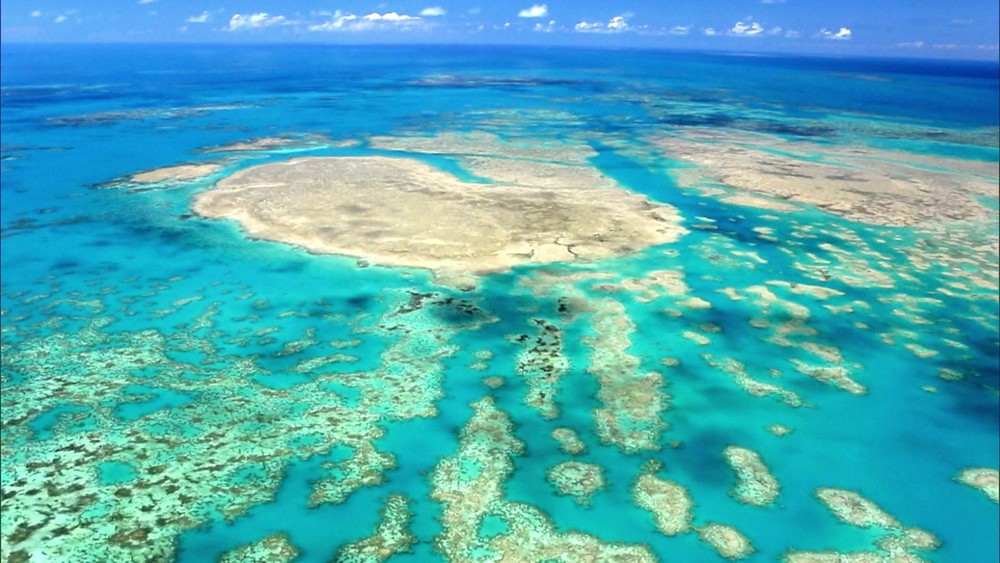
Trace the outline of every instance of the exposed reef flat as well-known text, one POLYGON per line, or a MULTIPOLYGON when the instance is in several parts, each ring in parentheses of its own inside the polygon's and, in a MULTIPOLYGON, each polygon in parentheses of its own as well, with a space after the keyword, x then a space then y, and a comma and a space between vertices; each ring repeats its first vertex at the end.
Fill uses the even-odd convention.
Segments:
POLYGON ((714 548, 721 557, 731 560, 743 559, 749 556, 755 551, 749 539, 738 530, 729 525, 710 523, 696 530, 700 539, 714 548))
POLYGON ((761 507, 773 504, 780 490, 780 485, 756 452, 748 449, 736 446, 729 446, 724 450, 725 459, 737 474, 737 482, 731 493, 735 498, 741 502, 761 507))
POLYGON ((669 480, 660 478, 651 474, 643 474, 632 484, 631 493, 633 501, 636 505, 652 513, 658 530, 668 536, 687 533, 691 529, 692 513, 694 504, 687 489, 681 485, 669 480))
POLYGON ((133 182, 150 184, 167 181, 183 181, 196 179, 208 176, 218 171, 222 166, 215 163, 206 163, 204 164, 185 164, 160 168, 131 175, 128 179, 133 182))
POLYGON ((797 563, 807 563, 831 561, 871 562, 892 561, 924 561, 915 552, 937 551, 941 544, 935 535, 920 528, 904 526, 893 516, 885 511, 872 501, 853 491, 833 488, 821 488, 816 491, 816 497, 830 509, 836 519, 844 524, 865 529, 873 529, 873 550, 844 553, 831 551, 817 552, 801 552, 793 550, 784 556, 785 561, 797 563))
POLYGON ((984 468, 966 468, 956 477, 956 481, 982 491, 992 502, 996 503, 1000 502, 1000 473, 996 469, 984 468))
POLYGON ((179 187, 191 182, 205 179, 217 173, 225 167, 248 157, 245 153, 293 153, 328 148, 345 148, 357 146, 361 142, 353 139, 333 140, 321 135, 311 134, 290 134, 281 136, 255 138, 222 145, 214 145, 195 150, 196 154, 223 154, 218 160, 202 162, 190 162, 147 170, 122 176, 113 180, 98 184, 94 187, 121 189, 130 192, 138 192, 179 187))
POLYGON ((679 184, 684 187, 696 187, 736 204, 785 211, 791 210, 789 201, 811 205, 856 221, 877 225, 900 226, 946 221, 985 219, 991 214, 990 208, 979 201, 981 197, 995 198, 999 172, 996 163, 924 156, 860 147, 834 147, 805 142, 790 142, 773 135, 727 132, 689 127, 681 135, 655 138, 654 143, 671 156, 697 166, 677 171, 679 184), (751 194, 729 195, 716 186, 713 181, 751 194))
MULTIPOLYGON (((684 232, 675 209, 620 189, 601 188, 571 189, 519 186, 496 186, 463 182, 424 163, 412 159, 377 157, 301 158, 253 167, 234 173, 195 199, 194 210, 205 217, 236 219, 251 236, 294 244, 315 253, 351 255, 382 265, 428 268, 437 271, 479 274, 506 270, 523 263, 586 261, 630 253, 652 245, 672 242, 684 232)), ((531 162, 522 164, 530 171, 531 162)))
POLYGON ((577 504, 589 506, 593 495, 607 486, 604 476, 604 469, 597 465, 571 461, 567 461, 556 465, 549 469, 546 478, 560 495, 570 495, 577 504))
POLYGON ((657 560, 647 546, 603 542, 594 536, 574 531, 560 532, 543 512, 530 505, 509 501, 504 498, 504 484, 514 472, 513 457, 524 454, 524 443, 514 436, 512 423, 507 415, 496 407, 491 398, 484 398, 472 404, 473 415, 461 431, 458 450, 454 454, 439 461, 430 475, 432 487, 431 498, 443 505, 441 517, 442 531, 435 539, 435 547, 449 561, 491 560, 498 561, 626 561, 647 562, 657 560), (507 532, 487 539, 478 534, 480 523, 488 515, 497 518, 505 524, 507 532))
MULTIPOLYGON (((912 226, 887 227, 851 220, 798 199, 726 185, 705 166, 671 157, 655 140, 675 135, 688 143, 731 145, 764 158, 848 178, 892 166, 891 180, 910 174, 988 180, 998 158, 994 74, 979 76, 973 65, 835 61, 838 70, 891 77, 886 83, 832 78, 826 61, 686 55, 613 50, 401 49, 214 49, 198 46, 189 51, 158 48, 121 67, 96 65, 79 49, 66 49, 50 77, 4 65, 0 323, 0 561, 463 561, 488 562, 779 561, 1000 561, 996 497, 1000 395, 1000 215, 994 194, 955 191, 986 210, 964 222, 943 216, 912 226), (618 190, 675 208, 688 232, 673 241, 594 260, 573 257, 557 243, 522 258, 528 263, 494 274, 371 265, 369 258, 309 253, 301 246, 251 237, 235 219, 205 219, 191 209, 195 197, 241 169, 307 157, 378 157, 426 165, 456 182, 460 195, 429 180, 427 218, 473 230, 455 199, 468 197, 483 207, 482 193, 547 194, 539 215, 595 190, 618 190), (170 105, 241 103, 240 109, 170 115, 170 105), (98 119, 59 126, 46 117, 85 113, 98 119), (106 191, 80 188, 110 179, 106 191)), ((399 194, 368 184, 370 168, 357 173, 358 214, 399 194)), ((359 237, 386 239, 378 222, 331 215, 327 228, 359 228, 359 237)), ((390 168, 385 176, 405 185, 409 178, 390 168)))
POLYGON ((45 120, 47 124, 66 127, 86 127, 114 125, 123 122, 155 120, 170 121, 208 115, 218 112, 238 110, 254 107, 242 104, 215 104, 213 105, 136 109, 107 111, 50 117, 45 120))
POLYGON ((357 542, 343 546, 337 553, 335 560, 342 563, 360 562, 374 562, 385 561, 394 555, 412 552, 411 546, 418 541, 409 529, 413 516, 408 499, 404 495, 394 494, 389 496, 385 506, 382 511, 382 518, 374 534, 357 542))
POLYGON ((576 431, 571 428, 565 427, 559 427, 554 429, 551 433, 552 438, 558 442, 560 450, 571 455, 576 455, 585 452, 587 449, 586 445, 580 438, 576 431))
POLYGON ((816 491, 816 497, 829 507, 837 519, 847 524, 858 527, 865 528, 874 526, 886 529, 895 529, 900 527, 900 523, 891 515, 882 510, 873 502, 852 491, 830 488, 824 488, 816 491))
POLYGON ((444 132, 433 136, 412 136, 372 137, 369 141, 373 148, 411 153, 446 155, 457 160, 469 171, 478 176, 491 179, 493 183, 544 188, 614 188, 617 184, 588 163, 588 159, 598 155, 593 148, 582 142, 569 143, 533 138, 504 139, 496 135, 483 132, 444 132))
POLYGON ((736 384, 752 396, 759 397, 774 395, 780 397, 786 405, 797 408, 803 406, 803 401, 797 393, 774 384, 754 379, 746 371, 744 364, 731 358, 716 358, 710 354, 705 353, 700 355, 709 366, 720 370, 732 376, 736 384))
MULTIPOLYGON (((347 375, 358 396, 352 401, 333 388, 345 375, 336 373, 317 374, 326 359, 303 359, 289 370, 313 373, 315 378, 291 390, 273 391, 248 379, 252 374, 266 378, 274 375, 248 358, 224 356, 212 340, 195 335, 203 331, 225 330, 218 301, 176 331, 107 332, 112 321, 100 300, 72 303, 94 316, 77 332, 22 334, 16 347, 10 347, 14 336, 5 330, 3 345, 4 391, 2 399, 4 422, 2 486, 4 501, 2 560, 25 560, 29 554, 42 561, 131 561, 140 548, 145 560, 174 560, 177 534, 204 524, 217 514, 232 521, 273 498, 292 455, 319 456, 341 449, 350 455, 323 465, 310 487, 309 507, 342 503, 360 488, 380 485, 396 457, 375 447, 375 440, 384 435, 379 420, 436 416, 443 374, 439 362, 457 351, 448 343, 460 326, 473 330, 494 320, 468 300, 405 291, 395 296, 387 313, 365 329, 355 324, 361 318, 325 317, 332 323, 342 322, 379 338, 395 337, 373 371, 347 375), (157 395, 175 398, 171 407, 163 407, 126 424, 105 401, 115 404, 157 400, 157 395), (49 412, 60 413, 64 402, 77 408, 56 417, 44 447, 19 447, 38 435, 32 423, 49 412), (31 386, 11 384, 8 373, 47 379, 47 385, 31 386), (188 364, 171 357, 194 350, 205 357, 204 363, 188 364), (107 514, 118 525, 107 526, 93 514, 107 514), (441 316, 456 319, 445 328, 436 324, 441 316), (264 397, 253 402, 245 396, 251 391, 264 397)), ((406 551, 409 509, 405 499, 390 497, 381 523, 370 538, 350 548, 363 553, 384 548, 406 551)), ((294 554, 295 547, 283 535, 267 538, 231 555, 241 562, 259 557, 294 554)))
POLYGON ((301 552, 290 542, 286 534, 280 533, 265 538, 257 542, 233 550, 227 553, 220 559, 221 563, 281 563, 293 561, 301 552))
POLYGON ((132 193, 170 189, 184 186, 197 181, 203 180, 219 172, 225 165, 220 162, 190 162, 181 164, 146 170, 132 174, 122 176, 107 182, 100 183, 92 187, 99 189, 117 189, 132 193))
POLYGON ((479 131, 473 132, 445 132, 432 136, 376 136, 369 139, 370 145, 374 148, 399 151, 462 156, 500 157, 582 165, 587 163, 587 159, 597 154, 589 145, 581 143, 565 143, 540 139, 521 139, 517 141, 507 141, 495 134, 479 131))
MULTIPOLYGON (((538 270, 519 280, 520 285, 532 292, 536 297, 546 295, 555 297, 566 322, 571 323, 586 312, 590 333, 582 339, 590 349, 586 371, 594 377, 599 386, 597 397, 601 407, 594 409, 595 432, 602 443, 614 445, 627 453, 659 450, 662 432, 670 428, 661 415, 670 408, 669 395, 665 390, 666 382, 660 372, 641 370, 641 359, 629 352, 636 327, 622 303, 611 298, 591 299, 579 288, 572 284, 582 281, 608 279, 606 272, 582 272, 565 275, 556 270, 538 270)), ((636 280, 626 280, 621 287, 649 287, 636 280)), ((603 291, 618 287, 613 285, 599 284, 603 291)))
POLYGON ((568 369, 569 363, 563 353, 562 330, 557 326, 542 319, 533 319, 532 323, 540 328, 534 337, 526 334, 509 337, 526 348, 518 355, 516 371, 526 382, 529 389, 524 403, 537 409, 545 418, 554 419, 559 413, 555 400, 559 390, 560 379, 568 369))
POLYGON ((360 142, 356 140, 348 140, 336 141, 321 135, 311 134, 291 134, 282 136, 268 137, 263 137, 221 145, 206 147, 196 152, 202 154, 251 152, 266 152, 295 151, 322 148, 328 146, 341 148, 355 146, 360 142))

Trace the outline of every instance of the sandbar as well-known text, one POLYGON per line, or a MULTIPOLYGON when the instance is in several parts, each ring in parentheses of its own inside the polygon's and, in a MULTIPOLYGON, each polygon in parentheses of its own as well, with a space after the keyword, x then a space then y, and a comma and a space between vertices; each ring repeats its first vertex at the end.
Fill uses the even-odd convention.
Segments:
POLYGON ((355 256, 380 265, 426 268, 437 271, 482 274, 507 270, 519 264, 588 261, 631 253, 649 246, 672 242, 685 232, 675 209, 619 188, 559 188, 468 183, 415 159, 380 157, 312 157, 259 165, 235 173, 196 197, 193 209, 203 217, 236 219, 250 236, 292 244, 316 253, 355 256))
POLYGON ((992 502, 996 503, 1000 502, 1000 473, 998 470, 989 468, 967 468, 962 470, 956 478, 957 481, 961 483, 982 491, 992 502))
POLYGON ((205 163, 203 164, 185 164, 160 168, 134 174, 129 176, 129 180, 136 183, 148 184, 169 181, 184 181, 197 179, 211 175, 221 169, 221 165, 216 163, 205 163))

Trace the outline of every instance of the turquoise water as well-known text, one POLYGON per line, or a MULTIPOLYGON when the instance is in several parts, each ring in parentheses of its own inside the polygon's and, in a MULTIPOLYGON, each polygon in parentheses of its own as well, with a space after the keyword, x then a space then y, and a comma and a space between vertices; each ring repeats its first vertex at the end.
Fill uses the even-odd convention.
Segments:
MULTIPOLYGON (((903 523, 934 533, 942 547, 919 555, 933 561, 994 561, 1000 558, 997 504, 954 479, 963 468, 1000 466, 998 329, 995 198, 986 221, 940 228, 877 228, 811 209, 792 214, 732 205, 677 184, 675 174, 686 165, 656 151, 649 138, 689 127, 768 135, 825 146, 899 150, 918 156, 998 163, 997 65, 850 60, 745 58, 663 52, 379 47, 5 47, 2 56, 2 345, 3 560, 208 560, 282 532, 303 561, 329 561, 344 545, 373 535, 390 494, 408 498, 414 544, 398 561, 442 560, 446 507, 435 496, 435 468, 461 454, 474 402, 491 396, 525 450, 494 453, 513 464, 498 500, 475 528, 482 538, 504 537, 512 528, 499 505, 519 502, 542 511, 557 534, 575 530, 605 542, 641 545, 663 560, 702 561, 719 557, 693 533, 666 537, 631 497, 632 484, 653 459, 663 465, 656 475, 685 486, 694 502, 693 526, 719 521, 739 529, 756 548, 750 560, 773 561, 792 550, 868 551, 879 532, 842 524, 813 494, 821 486, 855 490, 903 523), (372 136, 431 135, 475 130, 526 143, 539 140, 593 148, 589 163, 625 188, 676 208, 689 231, 676 242, 589 264, 526 266, 482 278, 471 292, 437 285, 428 271, 361 264, 356 258, 317 256, 274 242, 247 239, 236 225, 191 216, 190 200, 220 175, 166 189, 94 189, 137 171, 220 158, 201 149, 261 137, 314 135, 355 142, 224 154, 221 174, 290 157, 398 154, 372 147, 372 136), (602 438, 595 409, 602 408, 595 368, 608 354, 632 375, 659 372, 665 383, 649 391, 665 400, 654 421, 626 419, 626 429, 665 423, 652 448, 633 451, 602 438), (558 416, 547 418, 526 400, 529 382, 516 369, 526 348, 515 336, 538 334, 538 319, 559 327, 567 367, 554 387, 558 416), (730 493, 736 480, 722 453, 729 444, 756 450, 782 487, 774 505, 740 504, 730 493), (570 459, 602 466, 607 484, 583 507, 545 481, 548 469, 570 459), (747 376, 797 394, 804 406, 792 407, 777 394, 755 397, 709 360, 740 361, 747 376), (845 368, 868 392, 859 396, 805 375, 794 363, 845 368), (687 290, 645 293, 626 284, 661 271, 682 273, 687 290), (587 450, 572 456, 550 436, 557 427, 573 428, 587 450), (851 268, 860 263, 881 272, 886 283, 851 283, 851 268), (623 339, 602 340, 607 320, 629 320, 623 339), (823 299, 774 282, 823 286, 838 293, 823 299), (589 303, 577 314, 565 311, 566 297, 589 303), (775 340, 777 326, 811 329, 775 340), (766 286, 777 300, 769 304, 751 292, 766 286), (793 430, 780 438, 766 429, 776 422, 793 430)), ((452 155, 406 153, 469 182, 484 182, 452 155)), ((474 466, 470 480, 490 469, 474 466)))

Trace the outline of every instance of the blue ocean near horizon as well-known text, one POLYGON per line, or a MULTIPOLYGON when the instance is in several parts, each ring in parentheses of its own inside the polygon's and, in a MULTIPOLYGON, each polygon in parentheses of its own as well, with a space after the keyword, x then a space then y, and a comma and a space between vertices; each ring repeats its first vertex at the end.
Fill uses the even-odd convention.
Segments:
MULTIPOLYGON (((751 561, 778 560, 793 551, 846 553, 875 550, 875 541, 897 531, 843 524, 815 496, 823 486, 857 491, 907 527, 925 529, 941 541, 939 549, 910 552, 932 562, 1000 560, 1000 510, 984 493, 955 481, 961 469, 1000 467, 1000 344, 996 273, 981 258, 1000 237, 995 198, 988 221, 933 230, 866 225, 813 208, 791 213, 740 206, 677 184, 676 174, 688 165, 656 151, 649 138, 690 128, 831 147, 855 147, 998 166, 1000 159, 1000 65, 990 62, 834 58, 570 48, 423 46, 5 45, 0 50, 2 341, 3 559, 35 561, 114 560, 126 552, 139 561, 257 560, 233 551, 281 534, 298 552, 273 561, 347 561, 343 546, 373 536, 390 498, 408 498, 414 544, 390 561, 441 561, 445 508, 433 498, 435 467, 460 454, 476 402, 489 396, 524 446, 501 487, 503 503, 533 506, 559 534, 577 531, 605 543, 643 545, 665 562, 721 560, 695 532, 668 537, 631 497, 632 483, 658 463, 657 476, 683 485, 693 501, 693 526, 729 524, 751 540, 751 561), (361 264, 356 257, 317 255, 280 243, 248 238, 234 222, 203 220, 191 211, 192 198, 226 175, 254 165, 312 156, 403 156, 420 160, 468 182, 490 182, 463 167, 460 154, 391 151, 373 146, 372 138, 484 133, 506 142, 584 143, 597 154, 586 162, 625 189, 676 208, 688 232, 677 241, 594 263, 530 265, 483 277, 470 292, 441 285, 425 270, 361 264), (594 427, 600 384, 593 375, 596 308, 571 319, 558 299, 574 295, 606 307, 635 325, 626 336, 638 372, 661 372, 667 404, 658 449, 630 453, 602 441, 594 427), (766 313, 777 326, 788 312, 726 297, 725 290, 759 287, 810 310, 811 343, 838 349, 868 393, 855 395, 794 370, 792 359, 817 363, 805 349, 769 342, 752 322, 766 313), (568 368, 557 385, 560 414, 549 420, 527 403, 528 382, 516 370, 523 348, 512 335, 539 335, 538 319, 560 326, 568 368), (383 362, 401 349, 433 397, 434 415, 402 416, 398 398, 363 414, 357 406, 378 391, 356 374, 408 369, 383 362), (762 508, 738 501, 723 450, 733 444, 756 451, 782 487, 775 503, 762 508), (359 417, 353 429, 393 460, 352 474, 350 461, 360 443, 297 425, 299 420, 341 425, 348 414, 310 419, 321 406, 359 417), (555 464, 573 460, 602 467, 606 485, 585 505, 557 492, 546 476, 555 464), (203 161, 222 163, 219 173, 165 189, 116 189, 116 182, 138 172, 203 161), (831 245, 887 276, 894 287, 858 286, 836 277, 821 282, 796 264, 838 260, 831 245), (909 260, 936 233, 961 230, 971 243, 940 247, 987 284, 958 290, 950 261, 914 268, 909 260), (750 377, 795 392, 806 405, 792 408, 777 396, 753 397, 711 359, 737 359, 750 377), (633 291, 600 289, 663 271, 682 272, 690 294, 657 293, 650 301, 633 291), (204 150, 275 136, 311 142, 233 153, 204 150), (559 426, 575 430, 587 451, 570 456, 549 436, 559 426), (324 479, 354 484, 337 501, 311 502, 324 479), (770 282, 777 280, 839 291, 823 300, 770 282), (474 325, 452 302, 479 309, 488 320, 474 325), (677 302, 693 295, 711 306, 687 309, 677 302), (562 280, 538 295, 531 286, 552 278, 562 280), (776 423, 793 430, 783 437, 766 430, 776 423)), ((496 513, 481 522, 480 539, 505 533, 496 513)))

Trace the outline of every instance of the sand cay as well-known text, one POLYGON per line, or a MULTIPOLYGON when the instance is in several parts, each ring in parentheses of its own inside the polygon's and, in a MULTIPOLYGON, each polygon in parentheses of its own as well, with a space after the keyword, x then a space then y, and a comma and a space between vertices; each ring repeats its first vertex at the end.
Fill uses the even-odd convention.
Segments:
MULTIPOLYGON (((250 236, 293 244, 313 252, 354 256, 382 265, 428 268, 437 272, 481 274, 507 270, 519 264, 593 260, 631 253, 652 245, 672 242, 685 232, 675 209, 619 188, 591 188, 583 181, 576 188, 466 183, 416 159, 377 157, 315 157, 250 167, 220 181, 214 188, 197 196, 193 209, 204 217, 235 219, 250 236)), ((583 168, 565 167, 565 174, 575 174, 583 168)), ((567 179, 551 185, 562 186, 574 184, 567 179)))
POLYGON ((147 184, 170 181, 184 181, 198 179, 211 175, 221 169, 221 165, 214 163, 206 163, 202 164, 185 164, 160 168, 134 174, 128 177, 131 182, 147 184))

